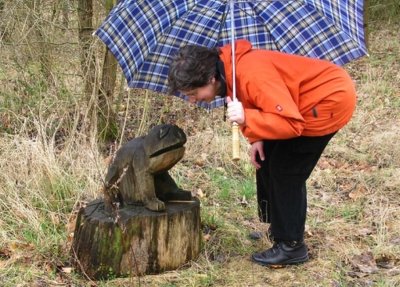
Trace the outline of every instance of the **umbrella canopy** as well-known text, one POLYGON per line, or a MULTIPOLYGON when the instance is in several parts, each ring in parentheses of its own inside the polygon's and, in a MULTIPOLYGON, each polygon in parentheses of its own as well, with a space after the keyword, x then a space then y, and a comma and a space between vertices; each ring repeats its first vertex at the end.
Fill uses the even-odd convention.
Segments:
MULTIPOLYGON (((212 47, 219 47, 231 42, 231 22, 229 1, 234 1, 233 15, 236 39, 246 39, 252 43, 253 47, 274 50, 329 60, 340 65, 367 54, 364 37, 363 20, 363 0, 237 0, 121 0, 113 9, 95 33, 107 46, 117 59, 130 87, 149 89, 164 93, 168 91, 167 79, 169 62, 180 47, 190 44, 212 47)), ((225 102, 220 97, 210 104, 199 102, 200 106, 211 108, 220 106, 225 102)), ((186 98, 183 94, 178 94, 181 98, 186 98)))

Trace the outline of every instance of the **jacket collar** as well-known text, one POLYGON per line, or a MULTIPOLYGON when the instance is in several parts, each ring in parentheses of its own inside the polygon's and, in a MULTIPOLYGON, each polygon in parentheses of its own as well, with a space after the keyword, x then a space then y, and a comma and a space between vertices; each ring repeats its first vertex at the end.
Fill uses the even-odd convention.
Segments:
MULTIPOLYGON (((232 55, 231 44, 227 44, 220 48, 220 58, 224 65, 227 94, 228 96, 232 96, 232 55)), ((236 65, 243 56, 252 50, 252 46, 250 42, 246 40, 243 39, 235 41, 235 59, 236 65)))

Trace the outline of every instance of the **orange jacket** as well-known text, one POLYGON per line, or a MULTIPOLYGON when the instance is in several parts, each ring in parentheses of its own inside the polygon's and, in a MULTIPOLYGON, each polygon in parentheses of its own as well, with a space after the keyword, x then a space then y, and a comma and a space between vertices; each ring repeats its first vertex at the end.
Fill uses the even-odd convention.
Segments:
MULTIPOLYGON (((236 75, 236 88, 238 100, 242 102, 245 114, 245 123, 241 128, 242 132, 251 143, 258 140, 267 139, 287 139, 302 135, 307 136, 320 136, 336 132, 349 121, 355 108, 356 99, 354 83, 344 69, 327 61, 273 51, 252 49, 250 42, 243 40, 238 40, 235 47, 236 75)), ((224 65, 227 84, 227 95, 232 97, 232 74, 231 45, 229 44, 221 48, 220 58, 224 65)))

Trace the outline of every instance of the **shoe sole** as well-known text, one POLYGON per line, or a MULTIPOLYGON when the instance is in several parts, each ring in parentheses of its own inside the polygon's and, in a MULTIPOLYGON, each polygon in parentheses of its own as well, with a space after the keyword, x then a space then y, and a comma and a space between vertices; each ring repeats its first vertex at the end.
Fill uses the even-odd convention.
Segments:
POLYGON ((258 261, 257 261, 252 258, 252 261, 263 266, 265 266, 274 269, 278 269, 283 268, 289 265, 294 265, 303 263, 309 260, 308 254, 300 258, 298 258, 292 259, 280 264, 269 264, 258 261))

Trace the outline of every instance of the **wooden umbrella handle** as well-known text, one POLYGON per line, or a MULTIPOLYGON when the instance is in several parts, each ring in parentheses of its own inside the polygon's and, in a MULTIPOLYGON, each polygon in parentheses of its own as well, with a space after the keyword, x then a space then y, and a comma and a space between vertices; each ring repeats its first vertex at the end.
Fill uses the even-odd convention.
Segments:
POLYGON ((235 122, 233 122, 232 125, 232 158, 235 162, 236 161, 240 159, 240 151, 239 132, 239 125, 235 122))

